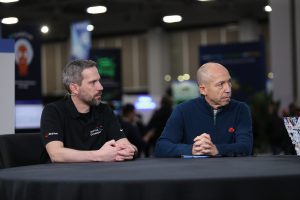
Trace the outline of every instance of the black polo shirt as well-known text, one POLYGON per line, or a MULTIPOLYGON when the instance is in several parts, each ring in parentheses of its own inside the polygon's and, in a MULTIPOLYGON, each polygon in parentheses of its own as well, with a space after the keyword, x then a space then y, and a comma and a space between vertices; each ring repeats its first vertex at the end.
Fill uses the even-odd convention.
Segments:
POLYGON ((96 150, 102 147, 105 142, 113 139, 117 140, 126 137, 118 121, 113 112, 107 104, 101 103, 97 106, 92 106, 89 113, 83 114, 78 112, 73 102, 69 96, 63 99, 49 104, 43 110, 41 118, 41 134, 45 145, 52 141, 61 141, 64 143, 64 147, 80 150, 96 150))

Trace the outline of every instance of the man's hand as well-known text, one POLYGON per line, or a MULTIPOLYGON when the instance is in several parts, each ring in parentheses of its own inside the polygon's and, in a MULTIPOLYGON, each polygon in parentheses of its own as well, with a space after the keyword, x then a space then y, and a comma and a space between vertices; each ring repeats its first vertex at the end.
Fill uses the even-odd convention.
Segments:
POLYGON ((118 149, 116 145, 116 141, 115 140, 111 140, 107 142, 98 150, 94 152, 96 153, 94 155, 96 159, 95 161, 108 161, 106 162, 112 161, 116 161, 116 158, 118 154, 118 149))
POLYGON ((133 159, 134 155, 137 150, 135 146, 130 143, 126 138, 124 138, 117 141, 113 140, 111 140, 105 143, 99 150, 95 151, 94 152, 94 156, 92 157, 97 158, 93 161, 107 161, 105 162, 114 161, 120 161, 129 160, 133 159))
POLYGON ((126 138, 123 138, 117 141, 116 142, 117 152, 116 161, 132 160, 134 157, 135 153, 137 153, 137 148, 129 142, 126 138))
POLYGON ((204 133, 194 138, 194 143, 192 149, 192 154, 195 155, 209 155, 214 156, 218 154, 219 153, 216 147, 212 142, 209 134, 205 133, 204 133))
POLYGON ((100 149, 87 151, 68 148, 65 148, 63 143, 60 141, 54 141, 50 142, 46 145, 46 149, 50 157, 52 162, 85 162, 100 161, 104 162, 121 161, 133 159, 134 155, 137 151, 136 147, 129 142, 126 138, 124 138, 117 141, 113 140, 107 141, 100 149))

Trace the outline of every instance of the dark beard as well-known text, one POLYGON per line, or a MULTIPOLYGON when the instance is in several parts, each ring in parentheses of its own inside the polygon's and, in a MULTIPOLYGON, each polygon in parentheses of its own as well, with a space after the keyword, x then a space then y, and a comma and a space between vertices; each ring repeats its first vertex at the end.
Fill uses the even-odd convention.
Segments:
POLYGON ((101 100, 92 99, 91 104, 95 106, 98 106, 101 102, 101 100))
POLYGON ((101 100, 97 101, 99 100, 93 99, 91 100, 83 100, 84 102, 90 106, 98 106, 101 102, 101 100))

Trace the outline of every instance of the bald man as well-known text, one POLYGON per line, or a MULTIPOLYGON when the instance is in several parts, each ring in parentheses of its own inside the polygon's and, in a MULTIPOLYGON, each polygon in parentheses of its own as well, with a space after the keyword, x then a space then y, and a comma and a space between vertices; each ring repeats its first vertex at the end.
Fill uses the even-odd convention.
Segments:
POLYGON ((158 157, 178 157, 184 155, 197 155, 220 156, 246 156, 252 154, 253 140, 251 114, 248 106, 244 103, 231 99, 231 78, 227 69, 220 64, 211 62, 203 65, 197 70, 197 80, 201 97, 187 101, 179 105, 175 108, 166 125, 163 132, 156 145, 155 154, 158 157))

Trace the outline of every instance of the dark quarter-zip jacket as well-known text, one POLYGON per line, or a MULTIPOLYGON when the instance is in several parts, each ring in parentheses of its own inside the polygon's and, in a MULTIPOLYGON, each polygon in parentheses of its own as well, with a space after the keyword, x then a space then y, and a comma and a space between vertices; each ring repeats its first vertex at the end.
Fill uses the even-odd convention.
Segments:
POLYGON ((155 154, 158 157, 178 157, 182 155, 192 155, 192 147, 194 138, 204 133, 209 134, 213 142, 216 146, 221 156, 246 156, 252 154, 253 139, 251 113, 249 107, 244 103, 232 99, 229 104, 214 112, 213 108, 209 105, 203 97, 199 97, 178 105, 174 110, 167 123, 156 145, 155 154))

